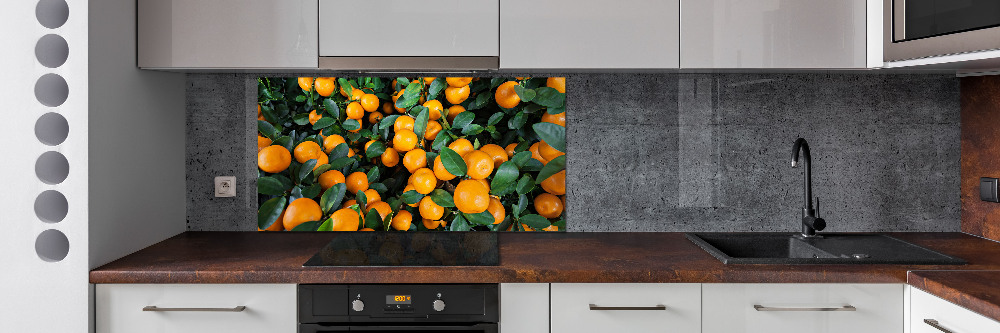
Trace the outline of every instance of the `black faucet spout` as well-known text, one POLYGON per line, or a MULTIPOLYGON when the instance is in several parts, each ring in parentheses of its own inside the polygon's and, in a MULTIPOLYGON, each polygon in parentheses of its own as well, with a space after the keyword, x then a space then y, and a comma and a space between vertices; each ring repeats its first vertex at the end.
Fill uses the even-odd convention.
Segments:
POLYGON ((807 142, 804 138, 799 138, 794 142, 791 162, 793 168, 799 167, 800 151, 801 153, 803 169, 803 193, 804 197, 802 217, 802 235, 805 237, 816 237, 816 230, 823 230, 826 225, 825 220, 816 216, 816 212, 813 208, 812 201, 811 166, 811 156, 809 146, 807 142))

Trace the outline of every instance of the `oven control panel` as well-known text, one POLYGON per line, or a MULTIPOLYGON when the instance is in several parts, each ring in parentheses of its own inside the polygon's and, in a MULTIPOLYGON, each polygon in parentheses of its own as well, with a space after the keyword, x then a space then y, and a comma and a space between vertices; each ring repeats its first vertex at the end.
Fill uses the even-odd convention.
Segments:
POLYGON ((490 322, 498 318, 498 305, 499 299, 498 284, 442 285, 414 285, 299 285, 300 321, 305 322, 410 322, 435 321, 456 322, 490 322))

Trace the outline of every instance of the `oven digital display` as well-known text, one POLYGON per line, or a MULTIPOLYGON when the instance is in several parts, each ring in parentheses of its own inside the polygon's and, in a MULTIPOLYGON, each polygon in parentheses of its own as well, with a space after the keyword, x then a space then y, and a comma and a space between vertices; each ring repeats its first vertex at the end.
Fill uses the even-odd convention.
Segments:
POLYGON ((386 304, 411 304, 411 295, 386 295, 386 304))

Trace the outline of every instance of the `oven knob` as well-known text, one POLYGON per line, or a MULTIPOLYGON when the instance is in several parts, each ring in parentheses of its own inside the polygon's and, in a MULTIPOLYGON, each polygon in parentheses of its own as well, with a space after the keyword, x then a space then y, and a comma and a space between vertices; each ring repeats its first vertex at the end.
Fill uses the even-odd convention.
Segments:
POLYGON ((357 312, 363 311, 364 309, 364 303, 362 300, 358 299, 352 302, 352 309, 357 312))
POLYGON ((440 300, 435 300, 433 303, 433 308, 434 310, 439 312, 444 310, 445 306, 445 302, 444 301, 439 299, 440 300))

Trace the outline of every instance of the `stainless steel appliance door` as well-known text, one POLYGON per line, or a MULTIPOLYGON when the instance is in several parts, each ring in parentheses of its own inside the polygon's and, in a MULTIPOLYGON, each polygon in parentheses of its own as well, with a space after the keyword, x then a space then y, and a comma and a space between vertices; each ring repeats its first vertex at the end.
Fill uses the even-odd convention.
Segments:
POLYGON ((1000 1, 992 0, 883 0, 883 9, 884 61, 896 61, 989 50, 1000 49, 1000 1))

